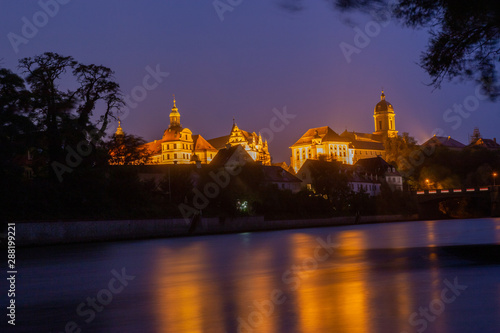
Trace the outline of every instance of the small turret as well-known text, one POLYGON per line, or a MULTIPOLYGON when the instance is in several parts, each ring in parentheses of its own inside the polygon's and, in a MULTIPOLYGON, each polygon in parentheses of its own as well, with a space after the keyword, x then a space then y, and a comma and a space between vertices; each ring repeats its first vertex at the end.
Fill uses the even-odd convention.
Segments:
POLYGON ((175 94, 173 100, 173 105, 172 110, 169 117, 170 117, 170 124, 169 128, 181 127, 180 126, 180 114, 176 105, 175 94))
POLYGON ((121 136, 122 136, 123 138, 124 134, 123 130, 121 126, 121 122, 122 121, 118 120, 118 126, 116 131, 115 134, 116 137, 121 136))

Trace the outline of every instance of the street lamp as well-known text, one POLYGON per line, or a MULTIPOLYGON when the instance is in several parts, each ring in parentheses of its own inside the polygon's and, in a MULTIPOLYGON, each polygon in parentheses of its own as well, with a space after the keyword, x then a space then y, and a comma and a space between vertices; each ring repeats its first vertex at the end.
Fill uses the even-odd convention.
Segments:
POLYGON ((429 187, 430 180, 429 179, 425 179, 425 182, 428 189, 429 187))
POLYGON ((498 174, 496 173, 498 172, 493 172, 492 177, 493 175, 494 186, 496 186, 496 178, 498 174))

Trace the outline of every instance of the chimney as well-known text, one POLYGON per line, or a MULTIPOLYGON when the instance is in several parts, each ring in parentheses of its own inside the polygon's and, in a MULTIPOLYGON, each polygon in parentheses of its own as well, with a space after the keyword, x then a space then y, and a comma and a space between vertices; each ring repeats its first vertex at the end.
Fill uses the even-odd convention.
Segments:
POLYGON ((493 138, 493 140, 496 144, 496 138, 493 138))

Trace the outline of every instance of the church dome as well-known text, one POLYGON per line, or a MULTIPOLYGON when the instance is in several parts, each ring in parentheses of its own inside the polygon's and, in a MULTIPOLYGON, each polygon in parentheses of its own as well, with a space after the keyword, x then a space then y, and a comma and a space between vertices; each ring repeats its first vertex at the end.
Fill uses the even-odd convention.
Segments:
POLYGON ((381 101, 375 105, 374 113, 382 113, 387 112, 394 113, 394 110, 392 104, 385 100, 385 95, 383 90, 381 96, 381 101))
POLYGON ((180 139, 180 133, 182 130, 182 128, 170 128, 166 130, 165 130, 163 135, 162 140, 167 141, 175 141, 180 139))

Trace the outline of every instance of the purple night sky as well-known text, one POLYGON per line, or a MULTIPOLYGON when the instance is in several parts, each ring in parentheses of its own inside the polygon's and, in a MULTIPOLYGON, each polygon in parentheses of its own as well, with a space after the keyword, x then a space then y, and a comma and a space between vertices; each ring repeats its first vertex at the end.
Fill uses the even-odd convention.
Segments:
MULTIPOLYGON (((148 67, 170 73, 123 117, 122 126, 126 132, 144 137, 148 141, 161 138, 163 132, 168 126, 168 117, 172 104, 172 93, 176 96, 183 126, 208 139, 229 134, 234 116, 240 128, 256 132, 270 126, 274 108, 296 115, 283 130, 275 134, 269 148, 274 162, 289 161, 290 147, 308 128, 328 125, 339 134, 345 129, 366 132, 373 132, 373 108, 380 99, 380 89, 384 88, 387 98, 395 107, 397 131, 410 133, 421 143, 431 136, 436 127, 442 129, 442 135, 449 135, 465 144, 476 125, 485 138, 499 137, 498 126, 500 119, 499 105, 485 100, 479 101, 475 95, 475 83, 445 83, 439 91, 427 86, 431 78, 416 64, 427 43, 427 32, 402 28, 391 23, 377 31, 371 31, 370 43, 351 56, 351 62, 347 62, 340 48, 342 42, 354 45, 355 27, 373 27, 373 18, 368 15, 339 14, 321 0, 309 1, 304 11, 291 13, 278 6, 279 0, 232 0, 232 11, 224 12, 222 22, 211 1, 131 1, 61 0, 57 13, 43 14, 41 3, 53 4, 55 0, 36 1, 2 1, 0 14, 1 66, 17 71, 17 59, 50 51, 73 56, 77 61, 104 65, 114 70, 116 78, 125 96, 142 84, 148 67), (32 23, 35 18, 39 30, 17 46, 17 53, 8 37, 11 32, 23 37, 22 29, 26 20, 32 23), (446 110, 465 103, 462 114, 446 110)), ((115 122, 110 132, 116 128, 115 122)))

